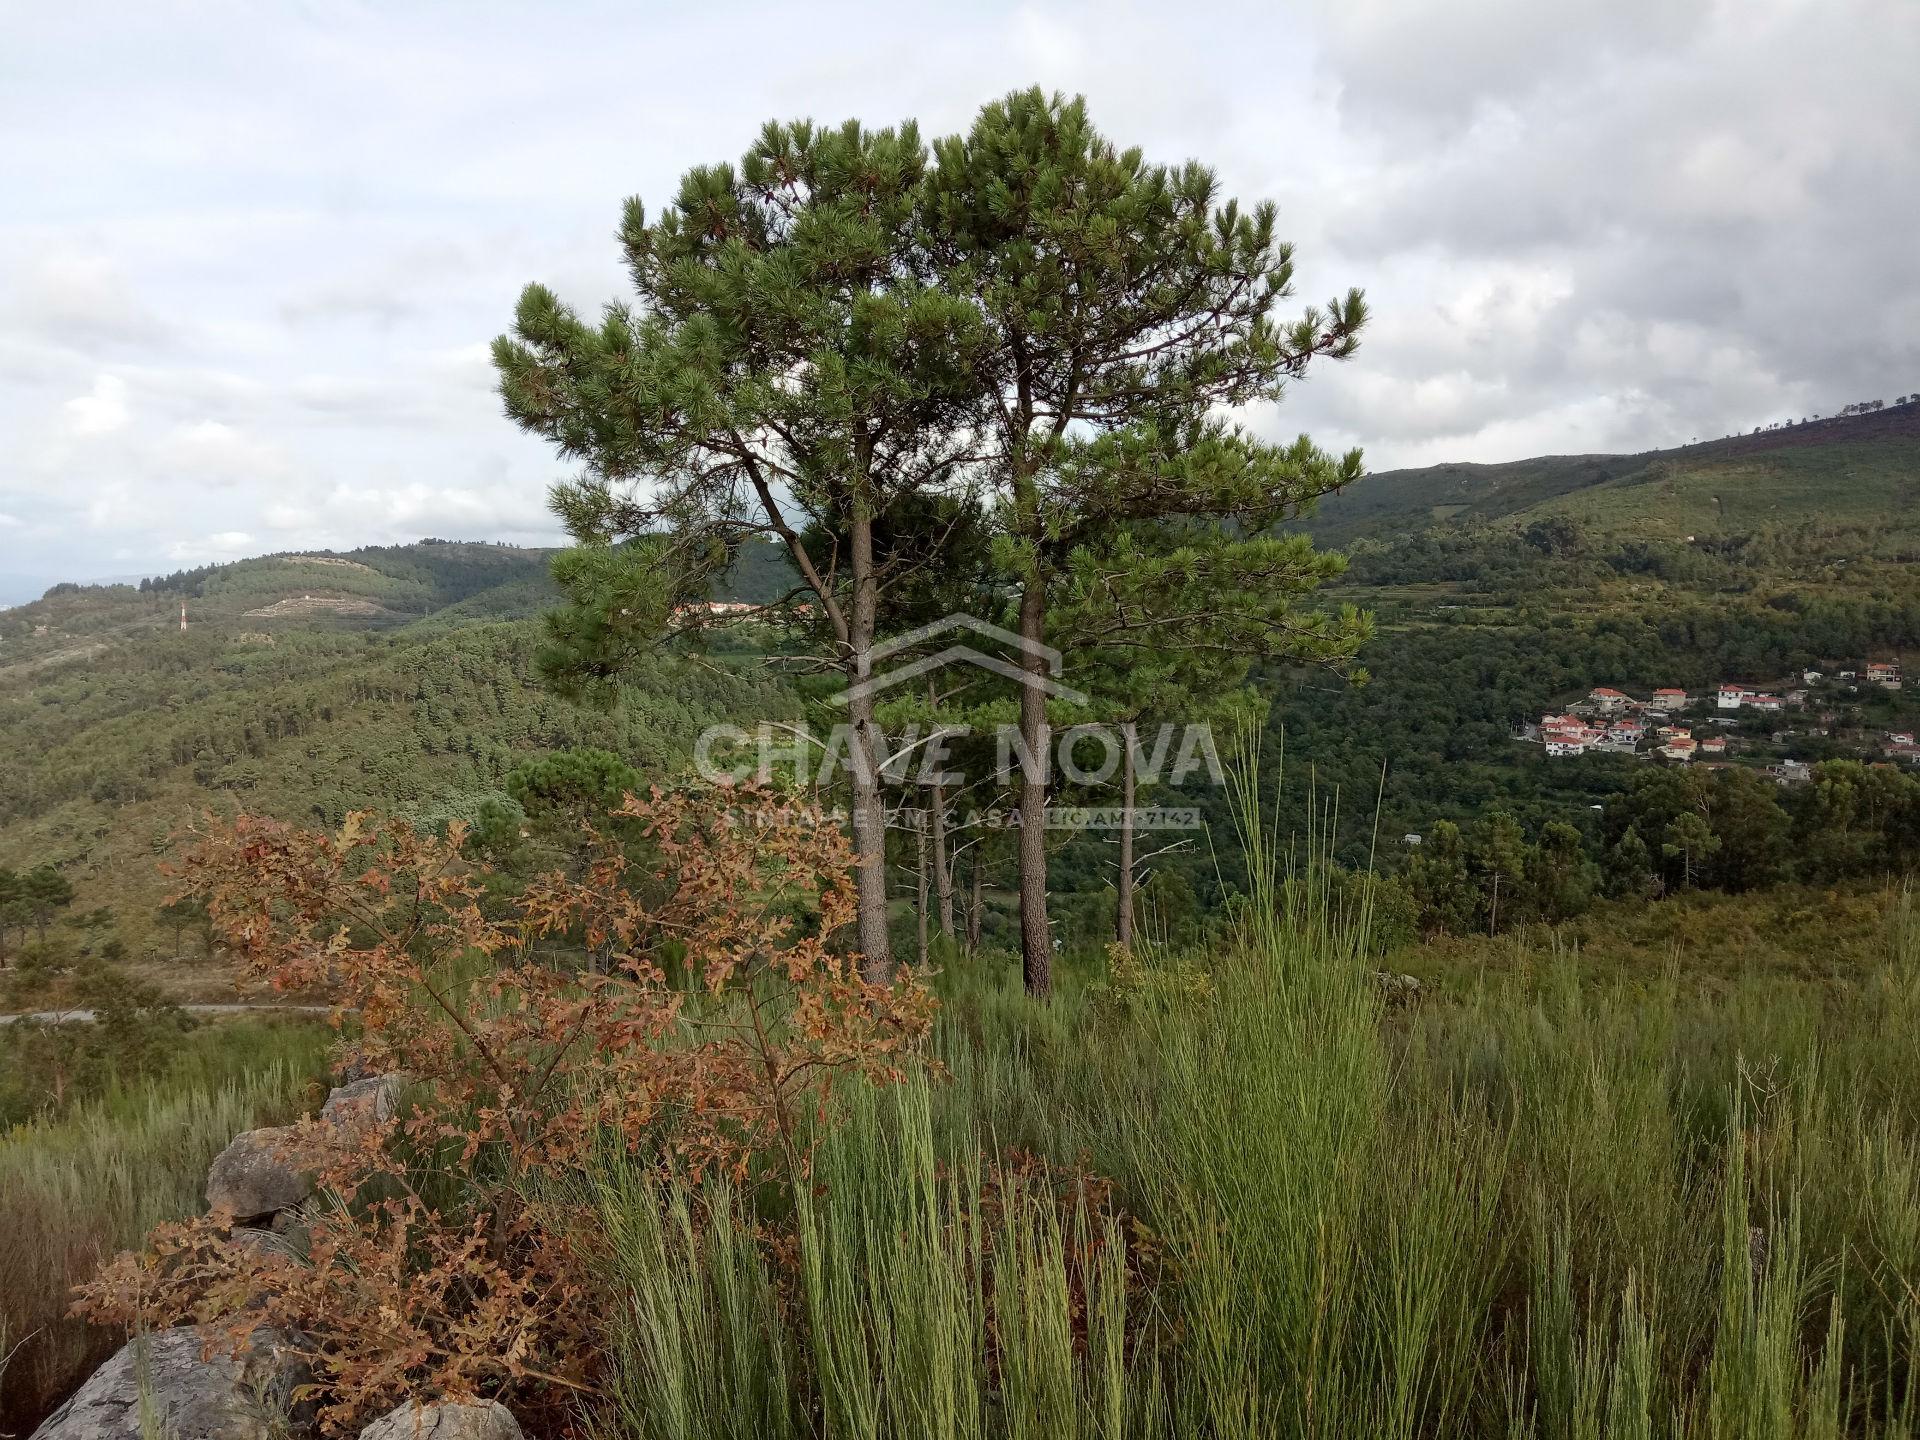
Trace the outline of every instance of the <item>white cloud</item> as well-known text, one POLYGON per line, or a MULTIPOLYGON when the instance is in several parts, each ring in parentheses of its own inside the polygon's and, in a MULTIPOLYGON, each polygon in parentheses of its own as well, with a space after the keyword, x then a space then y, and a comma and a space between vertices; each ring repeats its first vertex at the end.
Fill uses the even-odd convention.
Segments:
POLYGON ((63 407, 64 428, 69 435, 80 437, 110 434, 126 427, 130 418, 125 381, 116 375, 102 374, 95 377, 91 391, 87 394, 68 400, 63 407))
POLYGON ((233 485, 270 480, 286 472, 287 462, 277 447, 255 439, 228 424, 211 418, 173 427, 156 445, 153 456, 164 470, 180 474, 184 478, 217 485, 233 485))
POLYGON ((8 327, 32 333, 51 344, 87 351, 109 348, 164 348, 172 338, 171 330, 140 297, 116 261, 100 254, 43 254, 27 260, 17 268, 10 298, 0 311, 8 327))
POLYGON ((253 536, 245 531, 224 531, 193 539, 174 542, 168 549, 168 558, 178 564, 192 566, 244 558, 257 552, 258 547, 253 536))

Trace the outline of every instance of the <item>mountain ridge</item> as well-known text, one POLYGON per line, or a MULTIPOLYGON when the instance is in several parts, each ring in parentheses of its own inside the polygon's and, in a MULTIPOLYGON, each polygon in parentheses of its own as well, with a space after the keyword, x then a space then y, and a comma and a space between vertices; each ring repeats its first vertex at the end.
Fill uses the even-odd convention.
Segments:
POLYGON ((1370 473, 1341 493, 1327 498, 1299 526, 1323 543, 1339 546, 1387 529, 1396 534, 1460 522, 1496 523, 1577 493, 1607 486, 1623 487, 1638 477, 1656 480, 1677 475, 1708 474, 1745 461, 1780 464, 1783 454, 1892 447, 1888 455, 1920 476, 1920 403, 1907 403, 1860 415, 1824 417, 1706 441, 1640 452, 1549 455, 1502 462, 1454 462, 1370 473))

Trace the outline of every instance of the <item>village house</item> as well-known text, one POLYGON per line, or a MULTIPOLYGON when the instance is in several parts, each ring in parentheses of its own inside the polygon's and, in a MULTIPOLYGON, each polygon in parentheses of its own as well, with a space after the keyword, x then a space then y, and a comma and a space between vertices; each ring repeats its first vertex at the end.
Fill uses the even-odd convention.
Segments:
POLYGON ((1768 712, 1778 712, 1784 709, 1786 703, 1780 696, 1761 693, 1748 693, 1743 702, 1747 708, 1768 712))
POLYGON ((1659 753, 1669 759, 1682 762, 1692 761, 1698 748, 1697 744, 1691 736, 1682 734, 1673 737, 1660 747, 1659 753))
POLYGON ((1721 736, 1710 736, 1698 742, 1698 753, 1703 756, 1723 756, 1727 753, 1728 743, 1726 738, 1721 736))
POLYGON ((1898 662, 1868 662, 1866 669, 1866 679, 1868 683, 1892 690, 1899 690, 1902 686, 1901 668, 1898 662))
POLYGON ((1589 701, 1603 714, 1617 713, 1628 706, 1630 698, 1624 692, 1608 687, 1599 687, 1590 691, 1589 701))
POLYGON ((1722 683, 1716 691, 1716 703, 1719 708, 1727 710, 1737 710, 1747 701, 1752 693, 1743 687, 1736 685, 1722 683))
POLYGON ((1549 716, 1542 718, 1540 730, 1549 757, 1560 758, 1583 754, 1601 739, 1604 732, 1588 725, 1577 717, 1571 715, 1549 716))
POLYGON ((1647 707, 1651 710, 1667 712, 1685 708, 1690 702, 1687 691, 1675 688, 1662 688, 1654 691, 1647 707))

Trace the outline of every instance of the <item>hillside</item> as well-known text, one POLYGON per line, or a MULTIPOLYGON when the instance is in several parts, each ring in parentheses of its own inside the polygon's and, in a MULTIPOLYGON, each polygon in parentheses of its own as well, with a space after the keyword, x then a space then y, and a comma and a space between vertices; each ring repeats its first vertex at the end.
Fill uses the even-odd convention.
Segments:
MULTIPOLYGON (((1645 455, 1564 457, 1375 474, 1328 503, 1315 528, 1354 556, 1342 592, 1379 614, 1364 690, 1271 670, 1258 679, 1273 701, 1274 751, 1349 796, 1342 856, 1359 864, 1371 853, 1374 817, 1393 835, 1503 807, 1533 827, 1567 816, 1597 840, 1593 808, 1631 779, 1631 761, 1551 765, 1509 738, 1516 728, 1597 685, 1710 684, 1911 653, 1920 645, 1920 595, 1913 583, 1920 474, 1920 405, 1645 455)), ((57 587, 39 602, 0 613, 0 867, 54 863, 74 881, 77 911, 111 904, 139 954, 162 949, 155 861, 172 830, 201 810, 242 808, 329 823, 362 806, 430 821, 473 814, 519 762, 574 745, 616 750, 647 771, 675 767, 705 723, 795 712, 799 701, 744 648, 699 663, 665 661, 634 680, 616 712, 587 710, 547 694, 535 680, 541 614, 558 600, 542 550, 428 540, 415 545, 265 557, 116 587, 57 587)), ((1752 736, 1746 761, 1872 754, 1873 736, 1920 719, 1890 696, 1848 721, 1856 739, 1752 736)), ((1056 867, 1071 937, 1104 924, 1106 847, 1075 842, 1056 867)), ((1217 901, 1237 862, 1225 847, 1168 857, 1162 868, 1202 909, 1217 901)), ((787 592, 792 576, 774 546, 750 546, 718 595, 765 602, 787 592)))
POLYGON ((616 752, 647 773, 677 765, 706 723, 785 711, 785 693, 755 675, 663 659, 628 685, 617 708, 605 713, 556 698, 537 683, 538 612, 554 601, 544 553, 505 547, 431 542, 333 555, 274 556, 164 578, 141 587, 59 587, 42 601, 0 613, 0 867, 58 866, 76 888, 75 913, 109 905, 137 960, 170 948, 153 913, 166 888, 155 866, 171 834, 204 810, 247 810, 332 825, 354 808, 375 808, 427 822, 473 815, 515 765, 540 754, 586 745, 616 752))
POLYGON ((1784 524, 1858 522, 1882 525, 1890 539, 1920 534, 1920 404, 1908 404, 1865 415, 1835 418, 1664 450, 1627 455, 1546 456, 1500 464, 1451 464, 1374 473, 1324 502, 1305 525, 1321 542, 1342 546, 1360 538, 1387 539, 1413 531, 1498 522, 1517 525, 1554 514, 1575 519, 1601 533, 1676 540, 1784 524))

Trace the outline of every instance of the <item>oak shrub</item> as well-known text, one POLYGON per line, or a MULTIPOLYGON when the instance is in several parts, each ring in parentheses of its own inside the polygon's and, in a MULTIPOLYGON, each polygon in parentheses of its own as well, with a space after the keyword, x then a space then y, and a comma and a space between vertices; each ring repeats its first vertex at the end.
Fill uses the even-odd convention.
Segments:
POLYGON ((83 1292, 77 1310, 95 1319, 144 1326, 195 1322, 237 1344, 261 1324, 302 1336, 324 1427, 343 1432, 407 1395, 500 1395, 534 1406, 593 1388, 600 1354, 594 1297, 601 1239, 582 1180, 611 1154, 674 1174, 784 1189, 808 1183, 814 1118, 837 1075, 892 1084, 918 1064, 935 1002, 910 974, 869 982, 837 937, 853 914, 848 841, 817 810, 750 786, 626 796, 578 873, 548 873, 505 895, 465 853, 459 825, 441 837, 357 814, 331 834, 252 817, 202 824, 178 874, 252 972, 286 988, 331 993, 353 1062, 366 1073, 405 1074, 404 1100, 391 1119, 307 1120, 287 1129, 281 1149, 315 1177, 317 1198, 286 1238, 266 1239, 219 1212, 157 1229, 145 1253, 120 1255, 83 1292))

